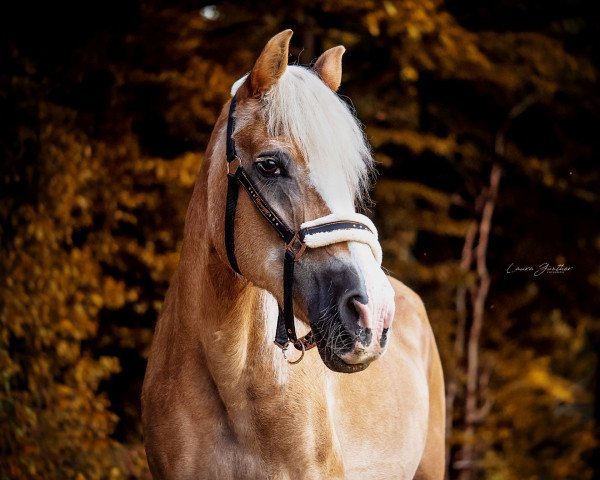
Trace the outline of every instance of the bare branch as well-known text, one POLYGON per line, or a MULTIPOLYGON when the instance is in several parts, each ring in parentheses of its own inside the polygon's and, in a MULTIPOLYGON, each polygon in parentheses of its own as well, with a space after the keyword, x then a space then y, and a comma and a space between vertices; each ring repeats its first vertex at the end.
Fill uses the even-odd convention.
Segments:
MULTIPOLYGON (((474 442, 475 426, 486 418, 492 406, 488 391, 491 370, 489 366, 480 373, 480 345, 485 313, 485 306, 491 283, 486 261, 493 214, 496 204, 502 172, 499 161, 505 156, 506 134, 513 120, 520 115, 535 102, 535 96, 529 96, 511 109, 495 137, 494 156, 487 187, 483 187, 475 202, 475 211, 481 214, 479 223, 474 221, 466 236, 460 265, 463 270, 470 270, 474 265, 477 281, 467 289, 471 295, 471 323, 468 330, 468 338, 465 339, 468 314, 466 300, 466 289, 464 285, 458 286, 456 299, 457 317, 457 328, 454 348, 458 363, 462 360, 466 344, 466 388, 464 422, 464 432, 468 440, 463 446, 453 466, 461 472, 459 478, 463 480, 474 478, 477 462, 474 442), (477 244, 473 252, 474 238, 477 237, 477 244)), ((452 393, 452 409, 458 392, 458 383, 452 393)))

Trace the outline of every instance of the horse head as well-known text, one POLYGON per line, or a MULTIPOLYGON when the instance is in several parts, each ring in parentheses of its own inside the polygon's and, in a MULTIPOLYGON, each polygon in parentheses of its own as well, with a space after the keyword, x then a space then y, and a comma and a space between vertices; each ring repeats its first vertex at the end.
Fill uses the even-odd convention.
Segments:
POLYGON ((380 266, 381 252, 373 223, 355 211, 365 202, 373 163, 371 152, 361 127, 347 105, 336 93, 341 81, 341 59, 345 48, 340 46, 329 49, 320 56, 312 68, 288 65, 288 52, 292 30, 286 30, 273 37, 266 45, 250 72, 235 83, 232 89, 235 103, 229 107, 229 128, 217 127, 213 136, 217 134, 208 180, 209 215, 213 217, 211 234, 218 256, 255 285, 271 293, 281 306, 286 303, 283 256, 285 243, 292 244, 276 227, 280 222, 301 234, 302 258, 298 260, 300 252, 292 250, 292 277, 288 286, 296 318, 310 327, 322 360, 330 369, 340 372, 361 371, 385 352, 388 331, 394 317, 394 290, 380 266), (226 197, 223 177, 232 164, 243 169, 248 195, 242 193, 233 201, 226 197), (222 219, 225 211, 232 208, 230 235, 230 252, 225 244, 222 219), (341 225, 349 226, 342 233, 341 225))

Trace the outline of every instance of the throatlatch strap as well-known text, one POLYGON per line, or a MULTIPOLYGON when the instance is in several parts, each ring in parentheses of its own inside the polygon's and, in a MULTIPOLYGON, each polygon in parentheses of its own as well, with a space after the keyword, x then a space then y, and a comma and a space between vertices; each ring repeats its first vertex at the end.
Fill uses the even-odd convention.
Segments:
POLYGON ((284 263, 284 283, 283 288, 284 306, 283 317, 286 330, 289 339, 294 343, 296 343, 298 339, 295 329, 293 302, 293 281, 295 261, 294 254, 286 249, 284 263))
POLYGON ((235 252, 234 230, 235 222, 235 216, 239 191, 238 181, 235 174, 228 174, 227 176, 228 184, 226 206, 225 225, 225 240, 227 257, 232 268, 235 272, 241 275, 241 272, 237 263, 235 252))
POLYGON ((294 345, 297 350, 309 350, 315 346, 314 338, 311 330, 305 337, 297 338, 295 326, 293 302, 293 279, 295 262, 296 260, 295 255, 291 250, 286 250, 284 261, 284 308, 279 310, 275 342, 282 349, 290 342, 294 345))
POLYGON ((276 330, 275 341, 274 341, 276 345, 283 349, 288 341, 288 337, 285 325, 283 309, 282 311, 280 307, 279 310, 276 330))

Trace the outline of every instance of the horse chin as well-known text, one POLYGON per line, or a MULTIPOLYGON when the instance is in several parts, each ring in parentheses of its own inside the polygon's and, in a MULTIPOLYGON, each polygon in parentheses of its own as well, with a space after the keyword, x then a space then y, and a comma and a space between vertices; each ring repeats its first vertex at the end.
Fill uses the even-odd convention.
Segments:
POLYGON ((318 348, 321 357, 325 365, 331 370, 335 372, 342 373, 354 373, 363 371, 369 366, 371 362, 368 362, 356 364, 350 364, 343 361, 339 356, 332 352, 323 351, 321 348, 318 348))
POLYGON ((335 353, 328 344, 327 338, 316 338, 317 349, 322 360, 326 367, 335 372, 342 373, 354 373, 364 371, 370 364, 373 360, 369 360, 362 363, 351 364, 346 362, 335 353))

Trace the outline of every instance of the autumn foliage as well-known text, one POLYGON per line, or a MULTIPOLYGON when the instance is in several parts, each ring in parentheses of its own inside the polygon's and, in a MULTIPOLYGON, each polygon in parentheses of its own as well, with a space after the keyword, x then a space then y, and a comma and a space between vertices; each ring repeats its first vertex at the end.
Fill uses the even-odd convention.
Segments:
POLYGON ((529 2, 381 1, 268 2, 259 9, 245 2, 205 3, 185 1, 128 0, 124 2, 61 3, 38 7, 27 1, 0 9, 0 479, 102 479, 149 478, 141 441, 139 394, 154 323, 178 257, 186 208, 209 135, 233 81, 247 71, 268 37, 284 28, 294 28, 291 62, 309 64, 323 49, 340 44, 347 46, 341 94, 350 97, 380 163, 373 213, 381 231, 386 269, 423 295, 443 357, 448 397, 448 477, 454 479, 585 479, 600 474, 596 435, 600 405, 597 395, 597 345, 600 331, 600 233, 598 229, 600 176, 593 162, 598 156, 600 27, 586 2, 529 2), (545 262, 572 267, 562 274, 510 272, 510 265, 539 265, 545 262))

